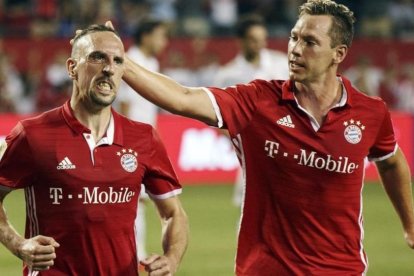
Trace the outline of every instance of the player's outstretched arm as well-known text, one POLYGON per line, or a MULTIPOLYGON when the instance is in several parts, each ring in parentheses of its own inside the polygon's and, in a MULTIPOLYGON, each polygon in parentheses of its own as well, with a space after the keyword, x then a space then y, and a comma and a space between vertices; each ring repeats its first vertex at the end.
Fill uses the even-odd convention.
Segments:
POLYGON ((3 206, 3 201, 8 192, 2 191, 0 188, 0 242, 27 265, 33 270, 47 270, 54 264, 54 260, 56 257, 55 248, 60 246, 53 238, 42 236, 37 236, 30 239, 26 239, 19 235, 9 222, 3 206))
POLYGON ((176 272, 187 247, 189 230, 187 216, 181 205, 178 196, 162 200, 154 199, 156 205, 162 221, 162 242, 164 253, 162 256, 154 254, 142 261, 141 262, 150 276, 167 275, 174 275, 176 272))
POLYGON ((405 238, 409 246, 414 249, 414 213, 412 189, 410 171, 406 160, 402 152, 399 148, 394 156, 382 161, 376 163, 379 172, 385 189, 394 207, 400 218, 404 231, 405 238))
POLYGON ((125 60, 125 71, 122 79, 127 82, 132 88, 148 100, 161 107, 173 113, 192 118, 202 121, 210 125, 217 125, 217 120, 213 105, 209 97, 203 88, 191 87, 187 87, 183 86, 167 76, 147 70, 141 66, 135 63, 131 59, 127 58, 125 60))

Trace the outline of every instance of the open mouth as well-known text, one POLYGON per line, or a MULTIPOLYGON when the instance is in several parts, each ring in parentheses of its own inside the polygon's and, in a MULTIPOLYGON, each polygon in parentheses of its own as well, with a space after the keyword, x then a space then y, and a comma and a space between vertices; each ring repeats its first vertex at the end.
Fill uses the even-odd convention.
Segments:
POLYGON ((98 89, 102 91, 103 92, 108 92, 112 91, 113 86, 111 82, 103 80, 101 82, 100 80, 97 84, 98 89))

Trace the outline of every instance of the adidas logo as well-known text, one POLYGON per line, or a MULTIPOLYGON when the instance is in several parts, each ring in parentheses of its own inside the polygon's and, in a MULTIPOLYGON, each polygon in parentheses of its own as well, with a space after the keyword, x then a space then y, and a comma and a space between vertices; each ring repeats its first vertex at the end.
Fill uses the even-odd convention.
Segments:
POLYGON ((295 126, 292 122, 290 115, 286 115, 288 116, 283 117, 278 120, 277 121, 276 123, 280 125, 281 125, 291 128, 295 128, 295 126))
POLYGON ((59 164, 57 167, 58 170, 65 170, 76 169, 76 166, 70 161, 68 157, 65 157, 59 164))

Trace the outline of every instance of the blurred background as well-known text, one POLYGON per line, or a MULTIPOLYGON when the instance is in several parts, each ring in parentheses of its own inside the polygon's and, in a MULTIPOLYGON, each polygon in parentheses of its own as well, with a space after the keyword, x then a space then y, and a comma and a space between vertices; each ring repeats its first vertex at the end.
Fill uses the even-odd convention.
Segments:
MULTIPOLYGON (((297 7, 305 1, 293 0, 72 0, 0 0, 0 139, 5 137, 18 120, 61 105, 71 96, 71 82, 66 74, 65 62, 70 53, 69 39, 74 35, 76 29, 111 20, 123 39, 127 49, 134 44, 133 35, 143 18, 152 17, 164 21, 168 27, 169 40, 166 48, 157 54, 161 71, 186 85, 197 86, 215 85, 215 80, 222 67, 234 58, 242 47, 236 35, 236 24, 239 19, 249 14, 259 14, 264 20, 268 34, 267 48, 286 53, 289 33, 297 17, 297 7)), ((232 275, 237 234, 239 207, 233 201, 234 192, 233 185, 237 177, 238 163, 231 145, 224 134, 195 121, 176 116, 160 111, 157 121, 157 128, 164 142, 179 177, 184 184, 183 203, 189 215, 191 230, 190 246, 178 275, 232 275)), ((383 98, 391 110, 398 140, 413 170, 414 150, 414 0, 366 0, 362 1, 336 1, 347 5, 355 14, 357 19, 354 43, 340 71, 365 93, 383 98)), ((414 275, 413 254, 404 243, 400 226, 395 214, 379 183, 375 168, 367 163, 367 184, 364 192, 365 202, 364 206, 366 237, 365 243, 370 263, 369 275, 414 275)), ((7 210, 17 229, 22 233, 24 228, 24 193, 17 192, 6 199, 7 210)), ((160 235, 158 219, 152 207, 148 209, 148 252, 160 252, 160 235)), ((20 275, 21 263, 8 252, 0 247, 0 275, 20 275)))

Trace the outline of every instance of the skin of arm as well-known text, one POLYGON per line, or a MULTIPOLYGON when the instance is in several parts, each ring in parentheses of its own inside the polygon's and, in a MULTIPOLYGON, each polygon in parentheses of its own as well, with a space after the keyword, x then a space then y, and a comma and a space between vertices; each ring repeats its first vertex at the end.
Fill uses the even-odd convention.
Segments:
POLYGON ((200 88, 186 87, 181 85, 172 79, 164 75, 147 70, 126 57, 125 64, 125 71, 123 76, 123 80, 143 97, 164 109, 165 109, 172 113, 196 119, 211 125, 217 125, 217 120, 216 115, 212 103, 204 89, 200 88))
POLYGON ((47 270, 54 264, 54 260, 56 257, 55 248, 60 246, 53 238, 39 235, 30 239, 26 239, 19 235, 17 232, 9 222, 3 205, 4 199, 8 192, 0 189, 0 242, 26 264, 34 270, 47 270))
POLYGON ((154 254, 142 261, 141 262, 150 276, 167 275, 172 275, 176 272, 187 247, 188 241, 189 229, 187 216, 181 205, 180 200, 176 197, 161 200, 159 199, 153 199, 154 202, 157 208, 161 219, 162 227, 162 243, 164 254, 162 256, 154 254))
POLYGON ((411 179, 409 167, 402 151, 398 149, 395 155, 383 161, 376 162, 377 167, 385 190, 393 205, 399 217, 402 224, 406 241, 409 246, 414 249, 414 215, 413 200, 411 179))

